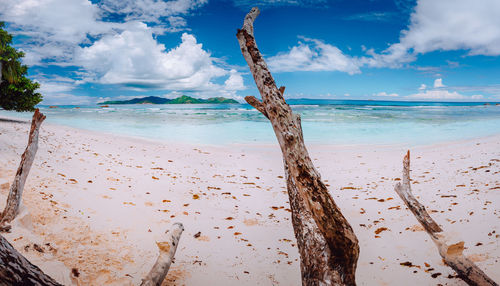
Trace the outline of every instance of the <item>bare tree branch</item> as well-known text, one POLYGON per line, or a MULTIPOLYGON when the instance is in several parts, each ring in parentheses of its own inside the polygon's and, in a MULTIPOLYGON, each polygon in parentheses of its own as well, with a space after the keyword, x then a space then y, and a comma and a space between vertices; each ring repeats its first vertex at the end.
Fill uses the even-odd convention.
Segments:
POLYGON ((5 209, 0 216, 0 226, 4 229, 10 229, 4 225, 10 222, 17 216, 22 198, 23 189, 38 148, 38 138, 40 125, 46 117, 36 109, 32 119, 31 127, 27 147, 22 155, 20 164, 16 173, 13 184, 11 185, 5 209))
POLYGON ((262 113, 265 117, 269 119, 269 118, 265 109, 265 107, 262 102, 257 99, 256 97, 252 96, 246 96, 245 99, 247 102, 249 104, 262 113))
POLYGON ((460 278, 470 285, 486 286, 489 285, 498 285, 470 260, 463 255, 464 245, 463 241, 449 245, 445 234, 441 228, 430 216, 423 205, 419 203, 413 195, 411 190, 410 179, 410 153, 409 150, 403 160, 403 184, 396 183, 395 190, 420 223, 431 237, 438 249, 441 256, 447 265, 451 267, 457 273, 460 278))
POLYGON ((292 213, 292 220, 301 258, 302 285, 355 285, 355 273, 359 250, 358 241, 351 227, 333 200, 321 179, 310 158, 304 143, 300 117, 294 113, 283 98, 284 88, 278 89, 256 44, 253 32, 253 22, 260 13, 258 8, 252 8, 250 12, 246 15, 242 29, 238 30, 237 35, 242 53, 251 71, 263 101, 256 104, 253 98, 249 103, 268 117, 271 122, 283 154, 288 191, 292 213))

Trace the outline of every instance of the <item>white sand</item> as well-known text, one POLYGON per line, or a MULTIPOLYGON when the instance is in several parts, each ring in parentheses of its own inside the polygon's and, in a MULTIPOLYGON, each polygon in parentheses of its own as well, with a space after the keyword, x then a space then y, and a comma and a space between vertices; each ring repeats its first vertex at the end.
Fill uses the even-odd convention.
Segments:
MULTIPOLYGON (((155 142, 84 131, 43 123, 41 134, 40 147, 24 191, 24 204, 27 212, 14 224, 13 232, 4 235, 20 252, 50 275, 66 284, 91 285, 137 285, 153 264, 157 254, 155 240, 174 222, 182 222, 185 227, 176 256, 176 260, 167 277, 167 285, 300 285, 299 261, 290 216, 280 151, 277 144, 266 146, 247 145, 201 146, 155 142), (71 268, 76 268, 80 276, 70 278, 71 268), (33 242, 41 247, 44 253, 34 250, 33 242), (198 239, 192 236, 200 231, 198 239)), ((357 280, 359 285, 466 285, 461 280, 447 277, 454 272, 444 265, 433 243, 394 191, 395 179, 400 176, 406 146, 373 146, 309 146, 310 154, 337 203, 353 227, 360 241, 361 255, 358 263, 357 280), (399 264, 408 261, 417 267, 407 267, 399 264), (382 227, 388 228, 376 235, 375 231, 382 227)), ((432 217, 448 232, 465 242, 466 252, 493 280, 500 281, 499 261, 500 257, 500 136, 467 141, 412 148, 412 173, 414 193, 431 213, 432 217)), ((0 122, 0 208, 4 205, 9 183, 13 178, 26 143, 29 124, 0 122)))

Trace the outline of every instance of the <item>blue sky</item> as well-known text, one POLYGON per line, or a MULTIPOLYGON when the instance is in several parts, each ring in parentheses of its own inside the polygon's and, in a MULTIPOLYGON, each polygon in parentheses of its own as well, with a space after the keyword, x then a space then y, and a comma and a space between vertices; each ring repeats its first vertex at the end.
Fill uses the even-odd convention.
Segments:
POLYGON ((30 66, 30 77, 41 83, 45 104, 92 104, 109 98, 122 99, 151 95, 174 97, 184 94, 197 97, 225 96, 241 100, 245 95, 259 95, 239 48, 235 35, 249 9, 257 5, 262 11, 254 25, 257 42, 278 84, 286 86, 286 98, 297 98, 463 101, 500 101, 500 1, 496 0, 363 0, 258 0, 176 0, 172 1, 150 0, 1 0, 0 18, 7 23, 7 28, 15 37, 15 46, 27 53, 24 62, 30 66))

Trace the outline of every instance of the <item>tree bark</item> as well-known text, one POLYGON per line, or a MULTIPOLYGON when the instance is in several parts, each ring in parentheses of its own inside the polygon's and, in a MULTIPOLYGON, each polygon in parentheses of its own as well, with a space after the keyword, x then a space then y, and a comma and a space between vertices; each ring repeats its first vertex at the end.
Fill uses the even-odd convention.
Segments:
POLYGON ((420 223, 431 237, 438 249, 439 253, 446 264, 456 271, 459 277, 469 285, 476 285, 480 286, 493 285, 499 286, 470 260, 463 255, 464 245, 463 241, 449 245, 445 234, 441 228, 430 216, 423 205, 419 203, 412 193, 410 182, 410 152, 408 151, 403 161, 403 183, 396 183, 395 190, 420 223))
POLYGON ((262 102, 254 97, 245 97, 246 101, 270 120, 282 151, 288 191, 292 214, 292 221, 301 259, 302 285, 355 285, 355 273, 359 250, 358 241, 351 227, 330 195, 325 185, 322 181, 309 156, 305 146, 301 126, 300 116, 294 113, 285 101, 283 96, 284 88, 278 89, 256 44, 253 32, 253 23, 260 12, 257 7, 253 9, 246 15, 242 29, 238 29, 237 36, 242 53, 251 71, 262 98, 262 102))
POLYGON ((157 242, 160 254, 152 268, 145 278, 142 281, 141 286, 157 286, 161 285, 167 274, 169 270, 170 266, 173 261, 180 237, 184 229, 183 225, 180 223, 174 223, 171 229, 165 233, 163 238, 161 242, 157 242))
POLYGON ((40 125, 46 117, 36 109, 32 119, 31 127, 27 147, 22 155, 20 164, 16 173, 13 184, 11 185, 5 208, 0 216, 0 228, 7 229, 10 227, 5 227, 5 224, 11 222, 18 214, 22 196, 23 189, 38 148, 38 138, 40 125))
POLYGON ((56 285, 61 286, 55 280, 45 274, 36 266, 32 264, 17 251, 12 246, 4 237, 0 235, 0 285, 56 285))

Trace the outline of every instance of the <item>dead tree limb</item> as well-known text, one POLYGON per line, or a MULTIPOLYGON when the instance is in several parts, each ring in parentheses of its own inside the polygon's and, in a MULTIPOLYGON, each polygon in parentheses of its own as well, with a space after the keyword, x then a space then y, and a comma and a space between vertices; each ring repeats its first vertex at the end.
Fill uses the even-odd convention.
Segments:
POLYGON ((438 249, 441 256, 446 264, 452 268, 457 273, 460 278, 470 285, 486 286, 487 285, 498 285, 490 278, 478 267, 471 261, 463 255, 464 245, 463 241, 449 245, 445 234, 441 228, 430 216, 423 205, 419 203, 412 193, 410 182, 410 152, 408 151, 403 161, 403 183, 396 183, 395 190, 420 223, 431 237, 438 249))
POLYGON ((180 223, 174 223, 171 229, 166 232, 163 237, 161 242, 157 242, 160 254, 152 268, 145 278, 144 278, 140 286, 157 286, 161 285, 167 274, 169 270, 170 266, 173 261, 180 237, 184 229, 183 225, 180 223))
POLYGON ((254 97, 246 97, 247 102, 258 110, 270 120, 282 151, 287 182, 287 186, 292 213, 292 221, 301 257, 301 268, 303 285, 355 285, 355 273, 359 250, 358 241, 351 227, 335 203, 321 179, 310 158, 304 143, 301 125, 300 116, 293 113, 283 97, 284 87, 278 89, 257 46, 253 31, 253 22, 260 13, 257 7, 253 9, 246 15, 242 29, 238 29, 237 36, 242 53, 251 71, 262 98, 262 103, 254 97))
POLYGON ((0 235, 0 285, 50 285, 48 286, 56 285, 61 286, 55 280, 45 274, 36 266, 32 264, 15 249, 12 246, 4 237, 0 235))
POLYGON ((40 125, 46 117, 36 109, 32 119, 31 127, 27 147, 22 155, 20 164, 10 189, 5 208, 0 216, 0 227, 7 230, 10 228, 5 226, 5 224, 10 222, 17 216, 22 198, 22 194, 26 180, 35 157, 38 147, 38 138, 40 125))

